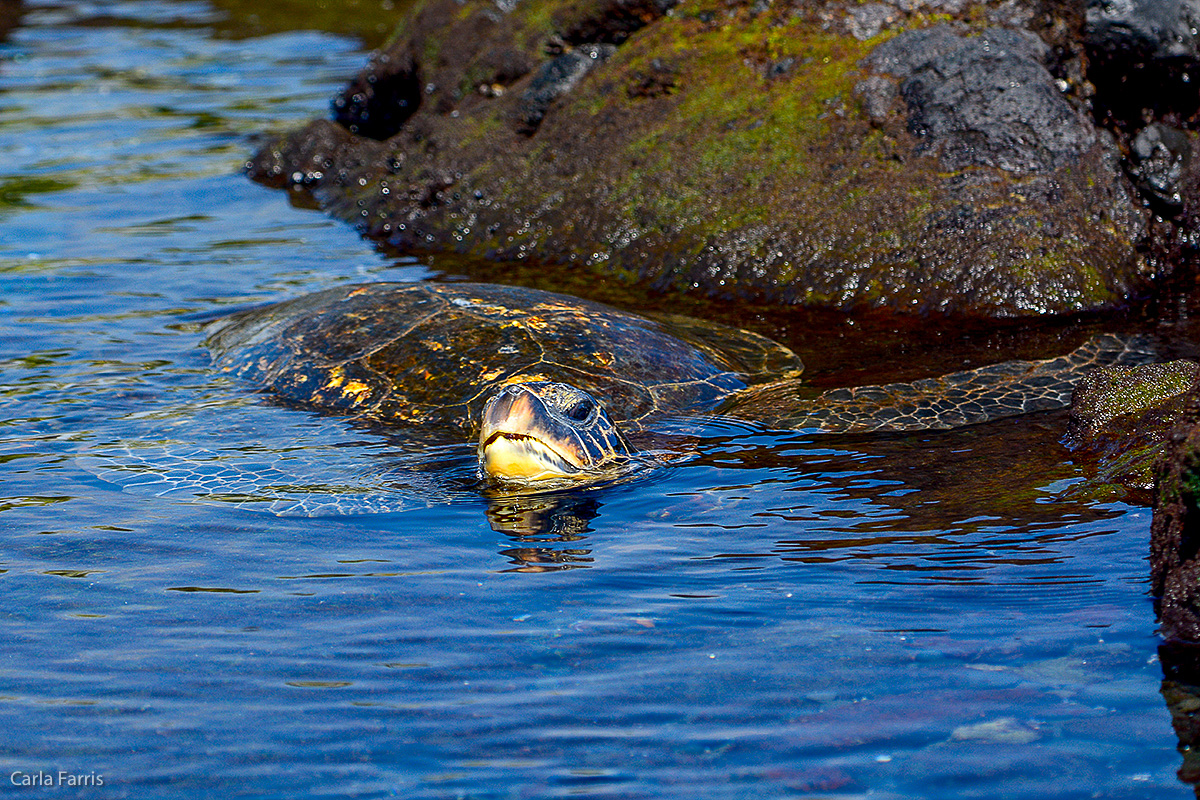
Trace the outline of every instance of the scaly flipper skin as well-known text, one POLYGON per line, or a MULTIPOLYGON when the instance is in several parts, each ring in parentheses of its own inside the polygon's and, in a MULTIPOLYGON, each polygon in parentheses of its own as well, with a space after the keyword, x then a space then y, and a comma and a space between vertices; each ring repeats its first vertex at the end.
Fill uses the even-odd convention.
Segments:
POLYGON ((786 380, 745 389, 732 395, 718 412, 734 417, 754 421, 775 429, 794 429, 833 433, 907 431, 949 429, 1034 412, 1069 406, 1075 382, 1093 369, 1112 364, 1138 364, 1156 360, 1145 339, 1126 339, 1112 335, 1096 336, 1071 353, 1054 359, 1028 361, 1016 360, 908 383, 898 383, 831 390, 805 400, 798 380, 786 380))

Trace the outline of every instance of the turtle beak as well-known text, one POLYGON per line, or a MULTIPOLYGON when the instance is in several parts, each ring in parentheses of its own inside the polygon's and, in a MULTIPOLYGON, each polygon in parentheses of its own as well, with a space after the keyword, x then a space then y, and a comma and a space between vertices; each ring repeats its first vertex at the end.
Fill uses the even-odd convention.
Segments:
POLYGON ((531 387, 515 383, 505 387, 488 401, 483 411, 478 449, 479 464, 482 474, 501 481, 523 483, 593 477, 606 461, 604 456, 592 455, 596 449, 596 433, 570 425, 549 409, 544 399, 531 387))
POLYGON ((547 430, 548 413, 541 398, 519 386, 509 386, 489 400, 483 412, 479 444, 479 460, 483 472, 501 480, 529 482, 574 476, 586 468, 582 455, 569 439, 565 441, 556 432, 547 430))

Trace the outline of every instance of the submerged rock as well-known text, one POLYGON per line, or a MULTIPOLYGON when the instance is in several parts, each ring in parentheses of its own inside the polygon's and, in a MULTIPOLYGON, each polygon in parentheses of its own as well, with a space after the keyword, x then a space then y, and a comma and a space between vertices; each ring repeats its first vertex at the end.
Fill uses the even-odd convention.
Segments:
POLYGON ((1178 739, 1182 763, 1176 774, 1182 782, 1192 785, 1200 784, 1200 647, 1193 643, 1176 640, 1165 642, 1158 647, 1158 655, 1164 673, 1160 691, 1170 716, 1171 724, 1178 739))
POLYGON ((1151 591, 1164 635, 1172 646, 1182 643, 1193 643, 1178 653, 1196 655, 1200 641, 1200 365, 1193 361, 1182 360, 1159 364, 1107 367, 1086 376, 1076 386, 1066 443, 1077 453, 1097 462, 1100 480, 1143 488, 1153 485, 1154 514, 1151 530, 1150 555, 1151 591))
POLYGON ((530 259, 664 290, 844 309, 871 307, 1010 316, 1104 308, 1145 290, 1151 275, 1139 249, 1148 228, 1111 136, 1096 129, 1049 69, 1061 58, 1033 33, 993 26, 966 4, 715 3, 674 7, 672 0, 530 0, 521 4, 476 0, 417 0, 394 39, 335 101, 335 118, 345 137, 318 123, 270 142, 249 164, 250 175, 276 185, 308 188, 326 209, 401 247, 453 251, 500 260, 530 259), (966 22, 925 27, 927 14, 961 8, 966 22))
POLYGON ((1200 643, 1200 378, 1170 402, 1176 410, 1174 427, 1169 430, 1162 448, 1163 454, 1155 469, 1154 515, 1151 532, 1151 588, 1164 635, 1171 641, 1200 643))

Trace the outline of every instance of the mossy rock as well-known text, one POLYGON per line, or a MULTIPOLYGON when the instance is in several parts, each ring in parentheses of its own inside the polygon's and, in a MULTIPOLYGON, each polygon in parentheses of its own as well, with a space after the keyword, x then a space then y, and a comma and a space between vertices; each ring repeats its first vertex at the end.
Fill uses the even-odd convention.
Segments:
POLYGON ((1086 376, 1077 383, 1073 395, 1066 444, 1095 472, 1100 482, 1124 485, 1132 488, 1149 489, 1153 486, 1155 467, 1166 448, 1166 437, 1171 428, 1185 418, 1189 391, 1200 374, 1200 366, 1189 360, 1177 360, 1168 363, 1104 367, 1086 376))
POLYGON ((1119 167, 1115 147, 1060 90, 1045 65, 1049 49, 1032 34, 992 27, 984 6, 966 6, 952 26, 918 5, 873 16, 856 4, 702 2, 672 8, 673 0, 418 0, 389 43, 335 101, 336 123, 322 120, 267 144, 249 165, 250 174, 265 182, 309 189, 326 209, 399 246, 584 270, 661 290, 841 309, 873 307, 1008 316, 1079 311, 1115 305, 1145 288, 1149 275, 1136 247, 1146 228, 1119 167))

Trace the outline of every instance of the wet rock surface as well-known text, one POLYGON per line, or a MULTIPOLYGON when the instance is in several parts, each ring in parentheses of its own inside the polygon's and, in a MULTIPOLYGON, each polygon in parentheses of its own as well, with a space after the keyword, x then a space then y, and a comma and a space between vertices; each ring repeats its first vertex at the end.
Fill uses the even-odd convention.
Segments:
POLYGON ((1115 124, 1135 129, 1155 117, 1194 118, 1200 102, 1194 83, 1200 63, 1200 3, 1195 0, 1089 0, 1086 11, 1085 40, 1090 62, 1089 76, 1099 91, 1097 109, 1100 116, 1115 124))
POLYGON ((1165 363, 1105 367, 1086 376, 1075 386, 1065 444, 1088 466, 1095 471, 1097 480, 1142 489, 1152 489, 1155 466, 1163 454, 1168 433, 1181 419, 1186 406, 1187 392, 1200 376, 1200 365, 1188 360, 1178 360, 1165 363))
POLYGON ((548 268, 594 273, 657 291, 687 292, 782 305, 1014 316, 1107 308, 1144 293, 1193 241, 1190 204, 1197 183, 1190 167, 1188 100, 1176 100, 1163 121, 1154 107, 1133 121, 1097 92, 1118 65, 1185 65, 1194 47, 1182 33, 1191 5, 1146 7, 1144 16, 1176 22, 1137 27, 1105 5, 1084 10, 1067 4, 729 2, 676 5, 669 0, 497 3, 480 0, 420 0, 392 39, 335 100, 334 121, 351 136, 343 141, 316 124, 269 142, 249 164, 249 174, 268 183, 308 189, 325 208, 398 247, 450 251, 497 260, 536 260, 548 268), (1145 27, 1162 46, 1129 45, 1145 27))
POLYGON ((534 133, 554 101, 568 94, 585 75, 611 57, 616 50, 615 45, 601 43, 580 46, 545 63, 539 68, 522 94, 517 116, 521 131, 529 135, 534 133))
POLYGON ((1200 54, 1196 28, 1200 23, 1200 4, 1193 0, 1089 0, 1086 13, 1087 27, 1087 43, 1094 51, 1114 55, 1125 53, 1145 61, 1163 61, 1171 59, 1196 59, 1200 54))
POLYGON ((1159 464, 1156 477, 1155 508, 1151 537, 1151 587, 1163 632, 1169 638, 1200 643, 1200 423, 1200 392, 1194 387, 1186 396, 1182 422, 1170 432, 1165 456, 1159 464))
POLYGON ((1185 180, 1185 168, 1190 165, 1193 153, 1191 143, 1185 131, 1154 122, 1142 129, 1132 140, 1130 148, 1130 171, 1144 197, 1169 217, 1177 214, 1184 209, 1184 194, 1189 188, 1190 180, 1185 180))
MULTIPOLYGON (((993 27, 975 36, 960 35, 949 24, 903 33, 879 46, 865 62, 872 70, 897 76, 906 106, 908 130, 918 138, 917 154, 935 154, 947 170, 962 170, 972 167, 992 167, 1016 174, 1048 174, 1057 169, 1079 164, 1082 157, 1099 143, 1099 133, 1085 115, 1062 94, 1045 65, 1049 47, 1033 33, 993 27)), ((1107 142, 1106 154, 1115 156, 1115 149, 1107 142)))
POLYGON ((385 51, 374 54, 366 70, 354 78, 346 88, 335 96, 333 103, 334 120, 349 132, 378 140, 387 139, 399 131, 402 126, 419 108, 422 97, 422 89, 414 60, 405 54, 395 57, 385 51))

